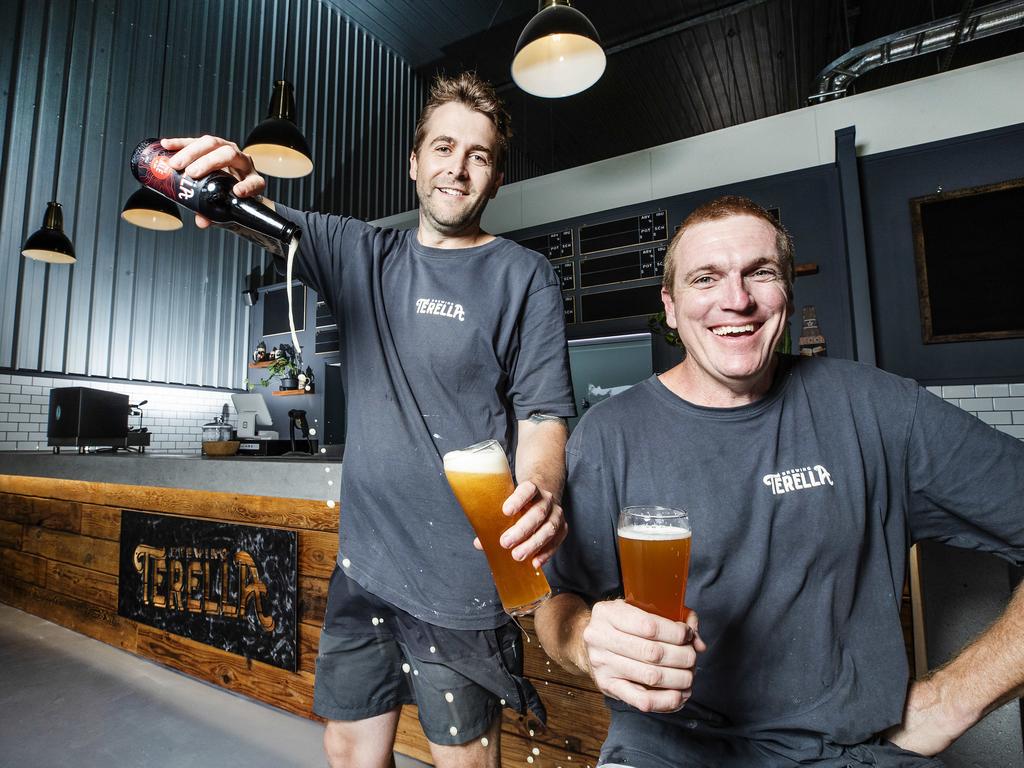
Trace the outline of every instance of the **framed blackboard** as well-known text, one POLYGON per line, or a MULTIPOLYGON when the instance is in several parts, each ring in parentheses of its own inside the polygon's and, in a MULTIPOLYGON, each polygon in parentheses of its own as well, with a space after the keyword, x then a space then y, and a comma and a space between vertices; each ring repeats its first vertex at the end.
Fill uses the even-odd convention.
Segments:
POLYGON ((1024 337, 1024 302, 1021 298, 1019 277, 1024 261, 1024 239, 1020 223, 1024 218, 1024 178, 915 198, 910 201, 923 343, 935 343, 1024 337))
MULTIPOLYGON (((285 287, 281 286, 266 291, 263 296, 263 329, 261 334, 265 337, 289 333, 288 308, 288 299, 285 287)), ((306 287, 300 283, 293 282, 291 286, 295 323, 297 332, 304 330, 306 311, 306 287)))

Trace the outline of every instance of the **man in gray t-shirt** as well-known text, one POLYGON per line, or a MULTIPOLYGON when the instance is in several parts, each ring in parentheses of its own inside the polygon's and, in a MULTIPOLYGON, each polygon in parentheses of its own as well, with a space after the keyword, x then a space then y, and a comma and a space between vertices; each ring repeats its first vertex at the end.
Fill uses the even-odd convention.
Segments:
MULTIPOLYGON (((500 186, 509 135, 508 118, 492 87, 470 74, 436 80, 416 128, 409 169, 420 202, 418 229, 406 232, 377 228, 348 217, 301 212, 266 202, 304 231, 293 272, 325 301, 339 325, 347 414, 346 445, 341 492, 338 563, 331 579, 318 656, 313 709, 327 720, 324 745, 331 766, 389 766, 402 704, 415 703, 436 766, 499 766, 501 707, 544 714, 535 691, 523 677, 520 634, 503 611, 483 554, 472 549, 473 532, 444 478, 441 455, 493 437, 508 454, 518 485, 503 505, 509 527, 500 538, 510 557, 541 567, 566 535, 560 500, 564 475, 565 417, 576 415, 569 381, 560 286, 552 268, 540 255, 481 230, 481 214, 500 186)), ((178 150, 170 164, 195 179, 224 168, 240 179, 232 191, 241 197, 260 194, 266 184, 235 144, 213 137, 163 140, 164 148, 178 150)))
POLYGON ((548 654, 572 671, 590 675, 607 697, 613 718, 599 764, 655 768, 675 766, 923 766, 993 707, 1019 694, 1024 683, 1024 592, 1018 589, 1005 616, 953 661, 928 679, 910 684, 899 616, 908 549, 915 540, 934 539, 1024 562, 1024 445, 901 378, 849 361, 781 356, 774 353, 791 310, 792 245, 788 235, 763 209, 746 199, 729 197, 702 206, 686 220, 669 249, 663 294, 669 324, 678 330, 688 352, 682 364, 596 406, 581 421, 567 445, 568 477, 564 500, 571 532, 547 570, 559 594, 538 612, 535 625, 548 654), (686 623, 672 622, 615 599, 623 593, 616 544, 616 519, 622 506, 661 505, 685 508, 693 526, 686 623))

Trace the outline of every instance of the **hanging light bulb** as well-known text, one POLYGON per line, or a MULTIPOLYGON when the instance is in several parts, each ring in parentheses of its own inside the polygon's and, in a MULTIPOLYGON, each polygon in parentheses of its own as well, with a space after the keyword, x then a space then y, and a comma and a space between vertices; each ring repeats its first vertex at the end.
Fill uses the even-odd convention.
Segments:
POLYGON ((513 81, 527 93, 546 98, 561 98, 581 92, 596 83, 603 73, 606 65, 606 57, 595 28, 583 13, 570 6, 568 0, 540 0, 538 12, 525 27, 517 43, 511 68, 513 81))
POLYGON ((127 201, 121 212, 121 218, 127 222, 139 227, 159 231, 173 231, 181 228, 183 223, 176 205, 151 189, 143 187, 132 194, 127 201))
POLYGON ((61 205, 54 200, 48 203, 42 227, 27 238, 22 250, 22 255, 28 258, 49 263, 71 264, 76 262, 73 245, 63 231, 63 217, 61 205))
POLYGON ((257 125, 246 139, 243 151, 251 157, 257 171, 267 175, 284 178, 295 178, 305 176, 313 171, 310 147, 295 122, 296 111, 293 86, 287 80, 275 80, 267 118, 257 125))

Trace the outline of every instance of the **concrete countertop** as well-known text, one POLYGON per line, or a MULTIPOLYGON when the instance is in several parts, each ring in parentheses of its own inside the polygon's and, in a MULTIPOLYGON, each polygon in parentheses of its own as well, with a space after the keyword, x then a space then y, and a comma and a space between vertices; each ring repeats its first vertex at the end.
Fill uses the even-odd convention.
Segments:
POLYGON ((0 474, 196 490, 315 500, 338 499, 342 464, 341 459, 325 460, 319 457, 302 458, 235 457, 217 458, 189 455, 141 453, 95 453, 82 455, 75 453, 26 452, 0 452, 0 474))

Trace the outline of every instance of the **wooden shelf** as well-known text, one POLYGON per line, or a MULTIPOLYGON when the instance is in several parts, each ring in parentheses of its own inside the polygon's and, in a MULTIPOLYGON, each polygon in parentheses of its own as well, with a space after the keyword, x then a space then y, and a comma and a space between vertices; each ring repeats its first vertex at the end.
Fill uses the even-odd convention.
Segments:
POLYGON ((795 275, 797 276, 818 274, 819 268, 817 263, 804 263, 795 265, 795 275))
POLYGON ((303 389, 295 389, 291 390, 275 390, 270 393, 274 396, 287 396, 308 395, 315 393, 312 391, 307 391, 303 389))
POLYGON ((273 361, 263 361, 265 362, 255 363, 250 362, 248 366, 250 368, 269 368, 273 361))

